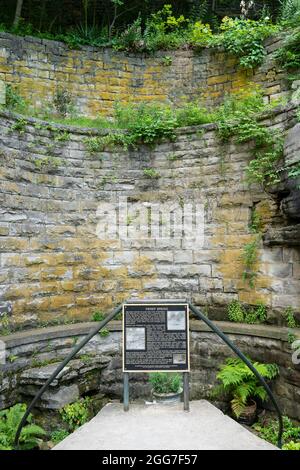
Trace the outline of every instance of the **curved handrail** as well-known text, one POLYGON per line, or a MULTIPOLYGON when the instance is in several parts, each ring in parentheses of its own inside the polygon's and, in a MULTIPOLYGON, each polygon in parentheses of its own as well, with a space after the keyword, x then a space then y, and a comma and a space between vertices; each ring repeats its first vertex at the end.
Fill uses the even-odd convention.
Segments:
MULTIPOLYGON (((118 315, 122 309, 122 305, 120 305, 101 322, 96 325, 90 332, 68 355, 51 375, 33 399, 23 416, 18 427, 15 437, 15 443, 14 441, 15 448, 18 448, 20 435, 28 417, 33 407, 45 391, 66 365, 82 348, 94 336, 110 321, 118 315)), ((281 412, 276 400, 270 388, 264 379, 249 360, 229 339, 221 330, 198 309, 190 303, 189 305, 190 310, 199 318, 203 321, 227 344, 248 367, 253 372, 266 391, 273 404, 278 415, 279 424, 278 437, 277 443, 279 448, 282 448, 283 421, 281 412)))
POLYGON ((270 388, 264 379, 249 360, 229 339, 221 330, 198 309, 191 304, 188 305, 191 311, 202 320, 223 340, 237 355, 248 367, 252 371, 264 388, 273 404, 278 416, 279 426, 277 442, 278 447, 282 448, 283 421, 281 411, 273 394, 270 388))
POLYGON ((58 375, 68 363, 82 348, 90 339, 94 336, 110 321, 119 314, 122 309, 122 304, 115 309, 102 321, 95 326, 86 337, 81 340, 81 341, 68 355, 51 375, 46 382, 35 396, 24 414, 16 432, 14 445, 17 449, 19 445, 19 440, 21 432, 32 409, 36 403, 51 383, 58 375))

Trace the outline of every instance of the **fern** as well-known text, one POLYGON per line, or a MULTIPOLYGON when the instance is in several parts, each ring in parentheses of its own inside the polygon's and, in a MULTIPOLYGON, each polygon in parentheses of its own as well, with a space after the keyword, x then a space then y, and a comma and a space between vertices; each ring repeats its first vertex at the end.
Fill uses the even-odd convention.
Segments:
MULTIPOLYGON (((26 404, 17 404, 6 410, 0 411, 0 450, 12 450, 14 447, 15 434, 21 420, 26 410, 26 404)), ((38 438, 46 434, 42 428, 32 423, 32 415, 29 415, 27 420, 29 424, 23 427, 19 441, 20 445, 20 449, 24 450, 31 449, 37 446, 38 438)))
MULTIPOLYGON (((221 385, 215 389, 220 396, 221 392, 227 392, 232 397, 231 402, 231 407, 233 412, 236 417, 240 416, 251 399, 258 398, 265 402, 267 394, 254 374, 240 358, 227 358, 226 362, 220 366, 220 371, 217 375, 217 379, 221 381, 221 385)), ((279 369, 276 364, 266 364, 254 362, 253 365, 263 378, 272 379, 278 375, 279 369)))
POLYGON ((300 0, 284 0, 280 2, 281 5, 279 15, 279 19, 283 22, 289 23, 293 25, 294 24, 296 25, 300 18, 300 0))

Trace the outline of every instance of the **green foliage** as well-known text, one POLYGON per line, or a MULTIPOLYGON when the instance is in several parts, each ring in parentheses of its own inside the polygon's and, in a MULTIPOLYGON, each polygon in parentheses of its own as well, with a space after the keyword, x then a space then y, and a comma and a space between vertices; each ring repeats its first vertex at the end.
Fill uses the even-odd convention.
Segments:
POLYGON ((157 372, 149 374, 149 380, 152 386, 153 392, 160 394, 175 393, 179 392, 182 386, 182 380, 181 375, 176 373, 162 372, 157 372))
MULTIPOLYGON (((289 168, 288 173, 288 177, 292 179, 296 179, 300 178, 300 162, 299 162, 291 168, 289 168)), ((299 185, 298 188, 299 190, 299 185)))
POLYGON ((270 23, 269 20, 263 19, 256 21, 248 19, 243 19, 224 17, 220 28, 221 32, 219 35, 214 36, 209 40, 208 45, 215 46, 224 47, 227 52, 238 57, 240 66, 244 68, 254 68, 258 66, 262 63, 265 53, 263 42, 266 38, 278 31, 278 27, 270 23))
POLYGON ((100 330, 99 335, 102 337, 107 337, 110 333, 110 331, 108 329, 104 328, 100 330))
POLYGON ((26 119, 22 118, 18 118, 10 127, 10 131, 16 131, 21 134, 22 134, 25 132, 26 126, 28 123, 28 122, 26 119))
POLYGON ((282 0, 281 2, 281 6, 278 19, 286 26, 295 26, 299 25, 300 19, 300 0, 282 0))
POLYGON ((243 307, 238 300, 234 300, 228 305, 228 309, 227 311, 229 320, 233 322, 237 322, 241 323, 245 321, 245 311, 243 307))
POLYGON ((279 174, 281 170, 278 165, 283 153, 283 137, 280 131, 276 130, 271 130, 260 122, 261 113, 269 108, 264 105, 262 93, 258 90, 243 97, 243 89, 238 97, 228 96, 216 114, 220 138, 225 142, 232 138, 235 142, 240 143, 254 142, 253 154, 253 158, 249 164, 247 170, 247 178, 249 183, 259 183, 263 186, 268 186, 276 183, 280 181, 279 174))
MULTIPOLYGON (((259 436, 275 445, 277 444, 278 426, 278 419, 265 420, 264 418, 261 418, 258 423, 256 423, 252 426, 255 431, 258 432, 259 436)), ((283 435, 283 442, 285 443, 283 447, 284 450, 299 450, 299 447, 295 449, 289 448, 290 443, 292 448, 294 442, 300 445, 300 426, 295 426, 291 420, 291 419, 286 416, 283 416, 283 426, 284 430, 283 435)))
MULTIPOLYGON (((258 398, 264 401, 267 399, 267 393, 251 370, 244 363, 240 358, 228 358, 220 367, 220 371, 217 375, 217 379, 221 381, 221 385, 217 388, 217 394, 224 393, 229 395, 231 399, 231 404, 232 410, 235 416, 238 417, 242 414, 245 408, 250 402, 251 399, 258 398)), ((279 367, 275 364, 266 364, 255 362, 252 364, 264 378, 271 379, 275 378, 279 373, 279 367)))
POLYGON ((64 117, 72 112, 73 108, 73 103, 72 96, 66 89, 58 87, 56 91, 55 95, 53 99, 54 106, 58 115, 64 117))
POLYGON ((20 113, 24 113, 27 107, 27 105, 25 101, 19 94, 17 88, 9 84, 6 84, 6 107, 10 110, 20 113))
POLYGON ((176 111, 176 127, 182 127, 186 126, 199 125, 207 123, 213 122, 215 117, 213 113, 209 112, 206 108, 201 107, 198 103, 194 102, 185 104, 176 111))
POLYGON ((67 423, 70 431, 72 432, 87 422, 90 418, 90 413, 89 408, 90 404, 90 400, 89 396, 79 400, 71 404, 65 405, 60 411, 61 416, 63 420, 67 423))
POLYGON ((254 288, 255 280, 257 274, 254 269, 257 262, 258 254, 258 245, 261 237, 259 233, 253 241, 249 242, 244 246, 243 251, 242 258, 244 266, 243 277, 244 281, 248 281, 251 288, 254 288))
POLYGON ((296 328, 299 326, 296 319, 295 318, 293 308, 290 306, 286 308, 283 314, 284 317, 289 328, 296 328))
POLYGON ((258 323, 262 323, 266 321, 267 315, 266 306, 262 304, 259 304, 255 307, 250 308, 246 309, 238 300, 233 300, 228 306, 227 314, 230 321, 235 322, 253 324, 258 323))
POLYGON ((147 51, 147 46, 142 32, 141 17, 138 17, 132 24, 128 25, 127 29, 123 32, 115 39, 114 44, 114 50, 122 50, 134 52, 143 51, 147 51))
POLYGON ((87 27, 80 24, 72 28, 64 34, 55 35, 55 39, 63 41, 72 49, 78 49, 84 45, 90 45, 96 47, 101 47, 110 45, 110 41, 107 27, 102 28, 97 26, 91 25, 87 27))
POLYGON ((95 311, 92 315, 92 321, 97 321, 95 322, 103 321, 105 318, 105 316, 103 312, 99 311, 95 311))
POLYGON ((259 233, 261 232, 262 224, 261 219, 259 214, 254 207, 252 211, 251 212, 251 216, 250 225, 249 227, 251 232, 254 233, 259 233))
POLYGON ((160 178, 160 175, 158 171, 153 168, 147 168, 143 170, 144 176, 150 179, 156 179, 160 178))
POLYGON ((2 336, 6 336, 11 334, 12 330, 10 324, 9 317, 7 313, 4 313, 0 318, 0 335, 2 336))
POLYGON ((293 344, 296 339, 296 338, 295 334, 289 331, 287 337, 288 342, 289 344, 293 344))
MULTIPOLYGON (((19 403, 8 409, 0 411, 0 450, 14 450, 14 441, 16 432, 19 424, 26 410, 26 405, 19 403)), ((24 450, 31 449, 37 446, 38 440, 41 436, 45 435, 45 431, 40 427, 34 424, 32 420, 32 416, 31 413, 27 419, 28 424, 22 429, 19 441, 20 445, 20 449, 24 450)))
POLYGON ((291 31, 287 36, 282 47, 277 51, 275 55, 276 59, 281 66, 285 70, 292 71, 300 68, 300 28, 291 31))
POLYGON ((282 449, 285 450, 299 450, 300 452, 300 442, 294 442, 292 439, 290 442, 284 445, 283 445, 282 449))
POLYGON ((202 23, 202 21, 196 21, 193 26, 191 30, 191 39, 192 43, 196 46, 201 46, 199 47, 207 46, 209 45, 213 38, 213 34, 210 26, 211 25, 202 23))
POLYGON ((164 66, 168 66, 172 65, 173 60, 171 56, 164 56, 162 59, 162 63, 164 66))
POLYGON ((69 433, 67 430, 63 429, 59 429, 54 431, 51 433, 51 440, 55 445, 62 441, 63 440, 67 437, 68 437, 69 433))
POLYGON ((38 171, 46 170, 47 169, 48 171, 53 170, 51 171, 58 169, 59 165, 60 167, 62 163, 62 161, 59 157, 47 156, 48 157, 36 158, 31 160, 35 167, 38 171))
POLYGON ((151 53, 159 49, 176 49, 182 46, 188 42, 188 30, 185 26, 188 24, 189 20, 182 15, 174 17, 171 4, 165 4, 162 9, 150 15, 146 22, 144 30, 142 28, 142 18, 140 16, 122 33, 114 40, 114 48, 118 50, 132 51, 137 52, 137 51, 151 53))

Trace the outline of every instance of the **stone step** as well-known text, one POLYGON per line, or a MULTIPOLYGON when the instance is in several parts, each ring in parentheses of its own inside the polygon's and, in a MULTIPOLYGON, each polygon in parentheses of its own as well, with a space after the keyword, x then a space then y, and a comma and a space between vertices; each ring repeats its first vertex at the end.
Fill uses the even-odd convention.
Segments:
POLYGON ((129 412, 124 412, 121 403, 109 403, 88 423, 84 425, 57 445, 54 450, 174 450, 184 449, 191 450, 215 450, 219 449, 230 450, 276 450, 276 447, 253 434, 221 411, 206 400, 200 400, 190 402, 190 412, 184 412, 182 403, 165 405, 159 404, 149 405, 131 402, 129 412))

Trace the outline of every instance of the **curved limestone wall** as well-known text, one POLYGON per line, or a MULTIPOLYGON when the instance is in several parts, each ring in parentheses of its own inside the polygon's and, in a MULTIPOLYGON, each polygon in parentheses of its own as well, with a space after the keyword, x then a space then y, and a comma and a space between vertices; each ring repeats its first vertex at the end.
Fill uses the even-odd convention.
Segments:
MULTIPOLYGON (((223 318, 228 304, 233 298, 251 306, 263 301, 269 308, 268 322, 281 322, 282 312, 289 305, 299 312, 300 306, 299 266, 300 261, 299 246, 265 246, 261 241, 255 268, 256 274, 254 290, 243 278, 243 253, 246 244, 252 241, 254 236, 249 228, 254 207, 265 227, 284 222, 275 200, 258 187, 249 187, 245 180, 245 169, 251 158, 251 145, 224 144, 219 142, 214 124, 179 130, 175 141, 157 144, 154 148, 141 146, 135 151, 112 150, 92 153, 89 144, 100 132, 84 129, 78 130, 13 116, 2 112, 0 118, 0 214, 0 309, 13 325, 36 325, 41 322, 87 320, 95 310, 106 311, 129 297, 152 298, 187 298, 208 310, 212 318, 223 318)), ((295 106, 277 109, 266 121, 267 125, 290 129, 295 125, 295 106)))
POLYGON ((217 50, 205 49, 199 53, 191 50, 173 51, 161 51, 152 56, 148 56, 118 52, 108 49, 85 47, 80 50, 71 50, 64 43, 29 37, 19 37, 6 33, 0 33, 0 80, 18 87, 19 92, 31 104, 38 108, 45 108, 52 105, 57 88, 62 87, 71 93, 77 114, 94 116, 99 113, 111 115, 116 101, 155 101, 176 103, 193 99, 200 99, 205 105, 212 106, 222 101, 224 94, 238 91, 242 88, 253 87, 253 83, 262 86, 267 99, 285 97, 288 93, 288 82, 274 61, 272 54, 279 44, 279 39, 273 38, 266 43, 266 58, 263 65, 254 72, 241 70, 237 64, 237 59, 217 50))
MULTIPOLYGON (((88 322, 80 324, 32 330, 3 337, 6 347, 6 362, 0 382, 0 409, 7 407, 19 401, 29 400, 45 382, 57 365, 83 336, 88 333, 93 324, 88 322)), ((36 405, 40 408, 57 409, 87 393, 99 392, 110 398, 122 398, 123 380, 121 354, 121 322, 111 322, 109 326, 110 334, 105 337, 96 336, 85 346, 43 396, 41 401, 36 405)), ((217 322, 219 326, 240 349, 254 360, 265 362, 278 363, 280 370, 280 375, 271 385, 277 399, 284 413, 299 420, 300 416, 300 366, 292 363, 292 347, 287 341, 288 329, 274 326, 259 326, 221 322, 217 322)), ((190 342, 191 360, 190 393, 191 399, 207 398, 211 399, 210 392, 216 384, 216 375, 219 365, 228 357, 233 355, 229 348, 201 322, 192 320, 190 324, 190 342)), ((150 389, 147 379, 147 374, 130 374, 130 393, 131 399, 144 397, 150 400, 150 389)), ((218 402, 223 407, 224 403, 218 402)), ((267 408, 271 405, 266 403, 267 408)))

